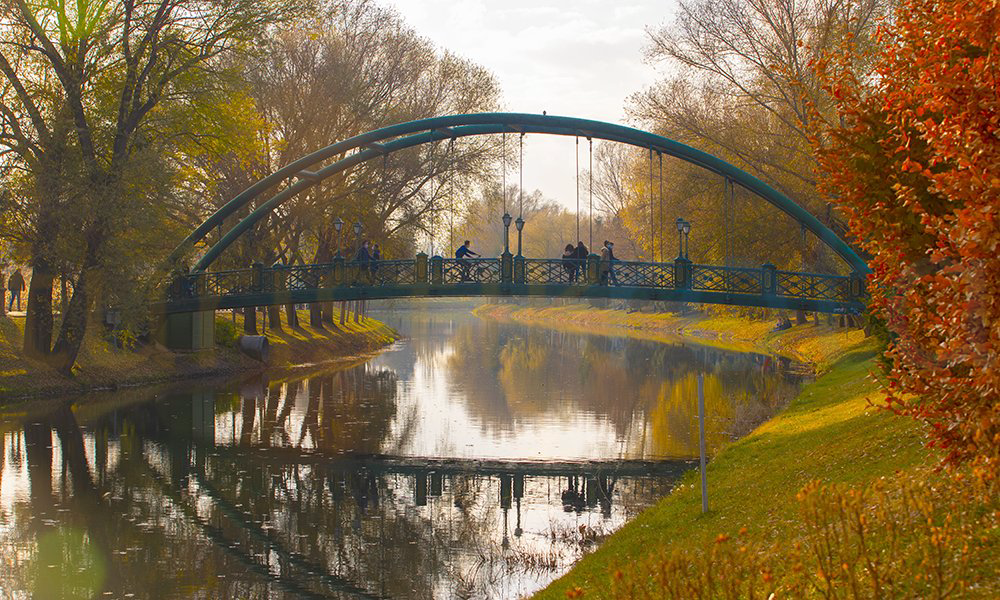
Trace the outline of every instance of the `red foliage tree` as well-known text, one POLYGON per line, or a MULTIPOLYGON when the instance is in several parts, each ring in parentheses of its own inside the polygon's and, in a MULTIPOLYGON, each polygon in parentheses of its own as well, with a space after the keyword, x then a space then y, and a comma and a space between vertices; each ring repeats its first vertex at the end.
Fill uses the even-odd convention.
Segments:
POLYGON ((827 128, 814 139, 821 163, 823 191, 843 208, 861 245, 872 256, 870 286, 873 313, 884 318, 895 337, 886 353, 891 362, 886 400, 893 409, 929 422, 933 445, 944 448, 951 463, 975 459, 981 473, 995 478, 1000 454, 1000 117, 1000 3, 996 0, 902 0, 893 20, 883 25, 875 70, 859 74, 851 48, 816 65, 839 109, 841 123, 827 128))

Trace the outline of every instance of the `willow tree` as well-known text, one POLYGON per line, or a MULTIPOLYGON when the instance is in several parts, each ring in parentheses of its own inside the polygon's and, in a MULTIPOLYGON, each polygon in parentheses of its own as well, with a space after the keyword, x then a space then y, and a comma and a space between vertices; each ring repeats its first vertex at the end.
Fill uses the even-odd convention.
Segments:
POLYGON ((145 0, 80 0, 72 4, 50 1, 9 0, 0 7, 4 37, 0 44, 2 138, 7 160, 17 168, 20 199, 11 208, 20 211, 20 236, 33 274, 29 290, 24 348, 29 355, 42 356, 63 372, 69 372, 75 362, 95 300, 117 278, 143 271, 143 264, 128 264, 132 243, 137 248, 159 238, 145 214, 158 215, 171 191, 171 145, 180 137, 198 135, 198 107, 216 91, 225 74, 221 58, 254 42, 268 27, 300 8, 298 0, 145 0), (54 345, 51 299, 54 270, 60 261, 67 262, 73 277, 73 293, 54 345))

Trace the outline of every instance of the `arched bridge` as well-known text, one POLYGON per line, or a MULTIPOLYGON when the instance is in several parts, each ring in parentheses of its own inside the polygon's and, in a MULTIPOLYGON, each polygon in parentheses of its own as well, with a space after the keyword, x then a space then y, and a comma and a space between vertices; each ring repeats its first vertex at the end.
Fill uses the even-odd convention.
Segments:
POLYGON ((445 296, 543 296, 593 298, 628 298, 769 307, 824 312, 856 312, 863 309, 864 279, 870 269, 851 247, 812 214, 761 180, 717 157, 659 135, 611 123, 567 117, 513 113, 486 113, 437 117, 397 124, 337 142, 295 161, 250 186, 209 217, 179 245, 168 260, 173 269, 193 254, 193 249, 228 218, 253 205, 253 209, 201 255, 191 272, 175 277, 159 310, 168 315, 168 327, 190 327, 193 318, 171 320, 171 316, 202 314, 202 326, 208 324, 208 312, 218 309, 318 301, 445 296), (848 265, 851 276, 784 271, 767 264, 754 268, 693 264, 684 257, 665 263, 615 261, 611 266, 615 277, 604 277, 606 269, 595 255, 572 265, 564 261, 505 255, 495 259, 459 260, 419 255, 412 259, 359 264, 339 258, 326 264, 255 267, 226 271, 209 271, 209 267, 236 239, 297 194, 368 160, 424 144, 468 136, 508 133, 537 133, 602 139, 628 144, 692 163, 724 178, 730 191, 737 185, 784 212, 828 246, 848 265), (270 190, 281 190, 267 199, 261 195, 270 190))

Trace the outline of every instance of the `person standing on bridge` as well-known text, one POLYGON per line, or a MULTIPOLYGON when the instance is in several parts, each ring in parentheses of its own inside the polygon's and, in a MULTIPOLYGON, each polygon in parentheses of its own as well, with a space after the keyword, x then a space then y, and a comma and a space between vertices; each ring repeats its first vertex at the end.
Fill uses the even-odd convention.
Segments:
POLYGON ((17 310, 21 311, 21 293, 25 287, 24 279, 19 269, 15 269, 14 273, 10 277, 8 281, 8 288, 11 293, 7 309, 8 313, 11 311, 15 300, 17 301, 17 310))
POLYGON ((374 243, 372 251, 371 260, 371 272, 373 280, 375 279, 376 273, 378 269, 378 262, 382 259, 380 247, 378 243, 374 243))
POLYGON ((568 277, 569 282, 571 283, 575 281, 578 267, 576 263, 576 252, 575 247, 571 244, 567 244, 562 255, 562 263, 568 277))
POLYGON ((369 243, 366 239, 362 243, 355 256, 355 261, 358 266, 358 280, 362 277, 370 277, 370 271, 371 257, 368 247, 369 243))
POLYGON ((613 262, 618 260, 613 253, 613 243, 605 239, 601 252, 600 266, 601 284, 606 285, 611 284, 616 286, 620 285, 613 268, 613 262))
POLYGON ((480 255, 471 250, 469 247, 471 243, 470 240, 465 240, 462 246, 457 249, 455 253, 455 258, 457 259, 462 271, 462 281, 468 281, 470 277, 471 261, 466 257, 473 256, 479 257, 480 255))
POLYGON ((573 280, 574 282, 578 280, 581 273, 585 273, 586 266, 586 262, 590 252, 589 250, 581 239, 576 246, 574 257, 578 268, 573 280))

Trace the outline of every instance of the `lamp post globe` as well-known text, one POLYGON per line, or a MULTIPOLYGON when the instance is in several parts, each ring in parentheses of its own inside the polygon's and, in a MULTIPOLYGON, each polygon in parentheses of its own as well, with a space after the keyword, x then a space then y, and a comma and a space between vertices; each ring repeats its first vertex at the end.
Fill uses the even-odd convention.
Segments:
POLYGON ((683 240, 684 222, 685 224, 684 218, 678 217, 676 221, 676 226, 678 233, 678 259, 684 259, 683 244, 683 240))
POLYGON ((509 255, 509 229, 512 219, 511 215, 505 212, 502 218, 502 222, 504 226, 504 253, 509 255))
POLYGON ((691 230, 691 223, 688 221, 684 221, 683 225, 683 229, 685 244, 685 248, 684 253, 685 259, 689 259, 689 239, 688 237, 691 230))
POLYGON ((341 257, 341 231, 343 227, 344 222, 339 216, 334 219, 333 224, 335 230, 337 235, 337 248, 336 257, 341 257))
POLYGON ((521 216, 516 219, 515 223, 518 233, 517 256, 522 256, 522 232, 525 222, 521 216))

